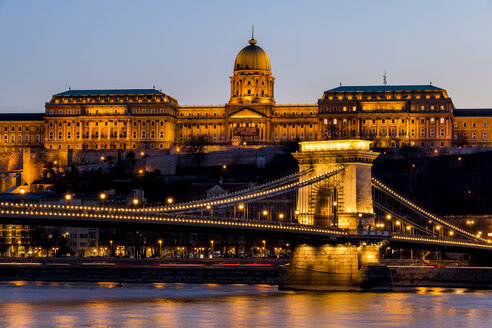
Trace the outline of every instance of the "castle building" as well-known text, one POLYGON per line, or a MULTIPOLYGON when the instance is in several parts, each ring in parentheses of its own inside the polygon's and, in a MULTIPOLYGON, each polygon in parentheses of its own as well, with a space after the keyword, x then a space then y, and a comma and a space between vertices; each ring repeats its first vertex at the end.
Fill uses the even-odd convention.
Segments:
POLYGON ((316 104, 277 104, 274 95, 274 79, 268 54, 252 38, 247 46, 240 51, 235 59, 233 73, 230 79, 230 98, 227 104, 207 106, 180 106, 177 100, 155 89, 109 90, 70 90, 53 95, 50 101, 45 104, 45 113, 23 114, 0 114, 0 147, 5 151, 13 151, 28 147, 43 147, 47 149, 101 150, 118 149, 166 149, 195 138, 202 137, 212 144, 233 145, 245 144, 262 145, 276 144, 289 141, 330 140, 359 138, 373 141, 375 147, 449 147, 453 146, 474 147, 492 147, 492 109, 455 109, 452 100, 444 89, 431 85, 341 86, 325 91, 316 104))

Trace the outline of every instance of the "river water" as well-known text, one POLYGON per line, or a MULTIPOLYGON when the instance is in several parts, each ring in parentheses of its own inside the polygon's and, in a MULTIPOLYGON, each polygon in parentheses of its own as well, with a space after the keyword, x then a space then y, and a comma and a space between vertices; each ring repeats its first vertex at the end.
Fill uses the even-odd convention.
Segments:
POLYGON ((492 327, 492 291, 470 291, 462 289, 424 288, 381 293, 361 292, 294 292, 278 291, 275 286, 257 285, 223 285, 209 284, 203 285, 181 284, 127 284, 122 286, 112 283, 50 283, 20 282, 0 283, 0 327, 232 327, 444 327, 492 327))

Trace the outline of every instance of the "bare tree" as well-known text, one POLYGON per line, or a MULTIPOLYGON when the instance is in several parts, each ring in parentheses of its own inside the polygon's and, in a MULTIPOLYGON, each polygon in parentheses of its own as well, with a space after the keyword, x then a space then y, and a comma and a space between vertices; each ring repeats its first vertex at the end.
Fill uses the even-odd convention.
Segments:
POLYGON ((205 147, 208 143, 208 140, 202 136, 195 136, 197 137, 192 137, 187 141, 185 141, 182 147, 183 152, 184 152, 188 153, 192 155, 194 160, 197 167, 200 167, 203 156, 205 152, 205 147))

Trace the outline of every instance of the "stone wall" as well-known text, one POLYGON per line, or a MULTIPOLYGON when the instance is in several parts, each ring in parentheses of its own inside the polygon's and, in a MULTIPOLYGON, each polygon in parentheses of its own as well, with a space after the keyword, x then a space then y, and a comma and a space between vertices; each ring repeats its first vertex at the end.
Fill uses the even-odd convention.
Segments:
POLYGON ((186 265, 182 266, 178 265, 162 267, 136 266, 108 266, 100 265, 80 266, 52 265, 48 266, 40 265, 1 265, 0 270, 0 281, 61 281, 84 282, 111 282, 134 283, 207 283, 236 284, 263 284, 278 285, 283 268, 277 267, 239 267, 235 266, 227 267, 205 267, 186 265))

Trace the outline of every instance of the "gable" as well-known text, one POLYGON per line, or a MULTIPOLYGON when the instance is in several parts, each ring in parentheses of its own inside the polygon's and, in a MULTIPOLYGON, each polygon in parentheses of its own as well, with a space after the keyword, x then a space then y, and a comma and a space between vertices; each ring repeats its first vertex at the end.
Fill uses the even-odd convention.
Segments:
POLYGON ((258 118, 262 118, 266 117, 264 115, 252 110, 245 108, 231 115, 230 114, 230 118, 238 118, 242 119, 246 118, 247 119, 258 118))

